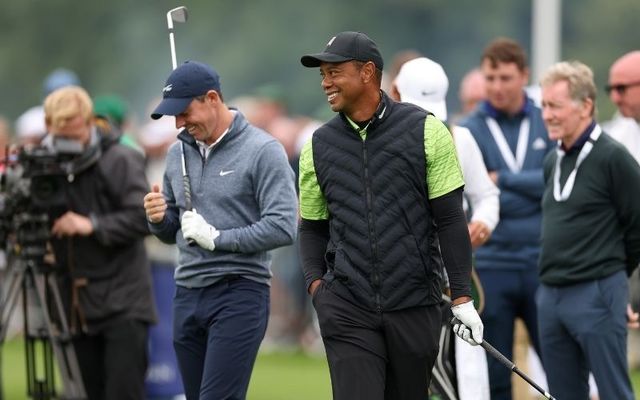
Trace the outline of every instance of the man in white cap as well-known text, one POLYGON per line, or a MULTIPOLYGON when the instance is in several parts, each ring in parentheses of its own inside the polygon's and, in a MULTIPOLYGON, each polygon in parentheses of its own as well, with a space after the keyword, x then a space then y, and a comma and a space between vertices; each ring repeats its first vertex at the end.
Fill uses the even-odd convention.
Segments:
MULTIPOLYGON (((451 127, 465 182, 465 196, 470 202, 471 209, 473 213, 470 217, 469 230, 473 248, 478 247, 488 240, 499 219, 499 191, 489 177, 479 149, 468 129, 458 126, 451 127)), ((409 61, 402 66, 394 83, 399 96, 398 100, 414 104, 432 113, 443 122, 447 122, 446 96, 449 84, 447 76, 441 65, 425 57, 422 57, 409 61)))
MULTIPOLYGON (((459 126, 452 126, 451 130, 465 181, 465 198, 470 204, 465 201, 465 211, 470 212, 468 227, 473 247, 478 247, 487 241, 499 218, 499 191, 489 177, 477 144, 467 129, 459 126)), ((449 83, 446 73, 440 64, 426 57, 421 57, 409 61, 402 65, 393 84, 398 100, 414 104, 433 113, 441 121, 446 122, 447 118, 446 96, 449 83)), ((458 337, 455 348, 457 381, 460 399, 488 399, 488 375, 486 367, 486 356, 482 348, 467 346, 458 337)))

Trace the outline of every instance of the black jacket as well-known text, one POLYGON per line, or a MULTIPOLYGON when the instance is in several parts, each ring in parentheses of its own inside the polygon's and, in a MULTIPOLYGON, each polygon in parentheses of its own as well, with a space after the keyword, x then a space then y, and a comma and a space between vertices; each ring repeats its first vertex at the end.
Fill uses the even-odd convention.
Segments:
POLYGON ((151 275, 143 240, 148 233, 143 198, 149 189, 144 170, 144 158, 139 152, 119 143, 117 133, 109 125, 100 124, 94 133, 94 140, 83 156, 84 161, 79 163, 75 173, 68 176, 61 189, 66 209, 91 218, 94 225, 94 233, 90 235, 51 239, 55 255, 62 295, 70 320, 85 321, 89 332, 99 330, 109 324, 126 319, 135 319, 150 323, 155 322, 156 314, 152 292, 151 275), (74 292, 73 281, 80 285, 76 288, 80 303, 80 308, 74 308, 70 302, 74 292))

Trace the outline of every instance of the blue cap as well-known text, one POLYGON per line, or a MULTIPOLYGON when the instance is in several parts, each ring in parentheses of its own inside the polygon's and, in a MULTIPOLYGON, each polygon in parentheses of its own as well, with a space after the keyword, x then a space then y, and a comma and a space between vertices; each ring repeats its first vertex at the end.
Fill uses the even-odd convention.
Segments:
POLYGON ((220 92, 220 81, 218 73, 211 67, 205 64, 195 61, 186 61, 172 72, 168 78, 163 89, 163 99, 150 116, 153 119, 158 119, 165 115, 178 115, 185 111, 194 98, 205 94, 210 90, 215 90, 220 92))
POLYGON ((50 73, 45 79, 43 83, 43 89, 45 96, 60 88, 68 86, 80 86, 80 82, 77 76, 73 71, 63 68, 58 68, 50 73))

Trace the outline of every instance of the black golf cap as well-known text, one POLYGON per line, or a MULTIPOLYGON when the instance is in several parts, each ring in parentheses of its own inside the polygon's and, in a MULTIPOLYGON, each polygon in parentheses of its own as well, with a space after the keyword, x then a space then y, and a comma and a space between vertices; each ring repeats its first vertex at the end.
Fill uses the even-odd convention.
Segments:
POLYGON ((302 65, 306 67, 319 67, 322 62, 339 63, 354 60, 365 62, 372 61, 378 70, 383 70, 383 59, 374 41, 365 34, 360 32, 346 31, 338 34, 330 39, 326 46, 325 50, 321 53, 305 55, 301 59, 302 65))
POLYGON ((151 115, 151 119, 158 119, 165 115, 170 115, 174 116, 180 114, 185 111, 194 98, 205 94, 210 90, 215 90, 220 92, 221 88, 219 75, 213 68, 206 64, 195 61, 187 61, 172 71, 168 78, 163 89, 163 100, 155 109, 151 115))

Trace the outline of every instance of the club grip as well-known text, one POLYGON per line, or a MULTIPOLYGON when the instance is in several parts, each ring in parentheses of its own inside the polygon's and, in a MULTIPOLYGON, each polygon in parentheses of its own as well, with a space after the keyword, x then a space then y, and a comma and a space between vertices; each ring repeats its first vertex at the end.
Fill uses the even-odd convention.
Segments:
MULTIPOLYGON (((479 344, 484 348, 486 352, 490 354, 503 364, 508 368, 512 370, 515 366, 512 362, 499 352, 484 339, 483 342, 479 344)), ((455 317, 453 317, 450 322, 451 325, 459 324, 462 322, 455 317)))
POLYGON ((514 370, 515 366, 516 365, 512 362, 485 340, 480 345, 484 348, 486 352, 490 354, 504 365, 511 370, 514 370))
MULTIPOLYGON (((187 174, 183 175, 183 181, 185 201, 185 208, 187 211, 191 211, 192 209, 191 193, 190 186, 190 180, 187 174)), ((192 239, 187 239, 187 242, 190 247, 196 246, 196 242, 192 239)))
POLYGON ((185 208, 187 211, 191 211, 192 209, 191 191, 190 186, 190 180, 188 176, 189 175, 183 175, 184 197, 185 195, 185 208))

